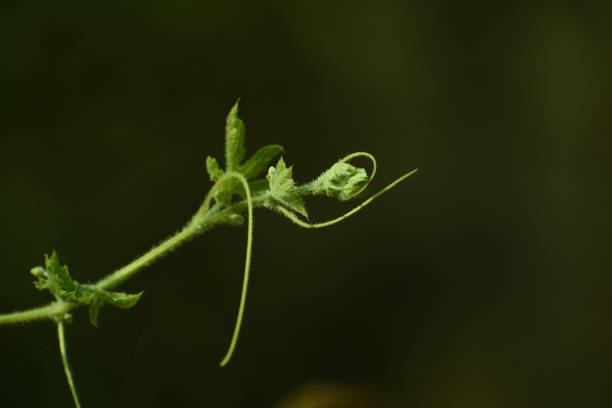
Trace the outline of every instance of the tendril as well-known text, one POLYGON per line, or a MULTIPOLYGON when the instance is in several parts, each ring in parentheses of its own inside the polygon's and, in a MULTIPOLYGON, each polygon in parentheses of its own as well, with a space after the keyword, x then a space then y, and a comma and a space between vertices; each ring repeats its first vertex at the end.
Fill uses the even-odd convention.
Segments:
POLYGON ((68 360, 66 349, 65 333, 64 326, 64 320, 61 318, 56 318, 56 321, 58 333, 58 338, 61 357, 66 377, 76 408, 81 408, 81 407, 74 382, 73 377, 70 366, 68 360))
MULTIPOLYGON (((356 207, 342 215, 334 219, 325 222, 317 223, 309 223, 302 220, 292 212, 281 206, 275 208, 292 221, 297 224, 305 228, 313 229, 318 228, 322 228, 333 225, 353 215, 361 210, 379 196, 393 188, 405 179, 418 171, 418 169, 414 169, 400 177, 364 201, 356 207)), ((367 187, 374 177, 376 170, 376 162, 374 158, 371 154, 363 152, 360 152, 351 154, 340 160, 340 162, 345 162, 355 157, 360 156, 368 157, 373 162, 373 170, 368 182, 354 195, 357 195, 362 192, 367 187)))
POLYGON ((247 240, 244 273, 242 289, 239 307, 236 321, 231 341, 228 349, 219 366, 224 366, 228 363, 232 356, 237 343, 243 318, 248 288, 248 283, 250 271, 251 254, 253 235, 253 204, 250 189, 247 181, 244 176, 236 172, 227 172, 219 181, 218 183, 225 179, 234 178, 239 180, 245 191, 248 209, 248 219, 247 240))

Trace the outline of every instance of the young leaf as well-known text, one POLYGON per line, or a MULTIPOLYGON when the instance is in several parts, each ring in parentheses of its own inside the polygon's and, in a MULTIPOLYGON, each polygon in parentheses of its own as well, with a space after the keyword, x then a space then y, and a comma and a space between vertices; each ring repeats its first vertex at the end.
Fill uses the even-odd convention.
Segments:
POLYGON ((240 162, 243 160, 245 153, 244 143, 245 131, 245 127, 243 121, 238 116, 238 100, 230 111, 226 119, 225 140, 226 167, 227 171, 234 171, 238 170, 240 162))
POLYGON ((127 309, 135 306, 143 294, 144 290, 136 294, 129 294, 121 292, 117 292, 107 291, 102 289, 98 289, 98 296, 101 298, 107 303, 113 306, 123 309, 127 309))
POLYGON ((281 145, 268 145, 262 148, 261 148, 254 154, 240 167, 239 172, 248 180, 256 177, 267 168, 272 159, 285 150, 281 145))
MULTIPOLYGON (((215 200, 222 205, 229 206, 231 203, 232 190, 236 186, 231 182, 234 180, 227 180, 221 185, 214 195, 215 200)), ((215 182, 221 178, 224 174, 224 170, 220 169, 218 164, 215 158, 208 156, 206 162, 206 167, 211 181, 215 182)))
POLYGON ((292 178, 292 166, 287 168, 282 156, 275 167, 270 167, 268 171, 267 178, 269 185, 269 189, 274 199, 291 211, 296 212, 307 218, 308 217, 306 209, 303 201, 296 189, 294 180, 292 178))
MULTIPOLYGON (((239 171, 247 180, 255 177, 265 169, 273 158, 284 150, 282 146, 278 145, 269 145, 260 149, 243 164, 240 166, 239 171)), ((241 198, 246 198, 245 191, 237 180, 229 179, 215 195, 215 200, 229 207, 232 194, 238 194, 241 198)), ((212 181, 216 181, 224 174, 223 170, 219 169, 216 160, 211 157, 207 157, 207 169, 212 181)), ((249 184, 253 195, 268 189, 268 182, 264 179, 260 179, 250 183, 249 184)))
POLYGON ((39 279, 34 284, 38 290, 48 290, 58 299, 69 301, 71 292, 75 292, 79 285, 71 278, 67 267, 60 264, 57 253, 54 250, 51 257, 45 254, 45 268, 40 267, 36 267, 31 270, 30 273, 39 279))
POLYGON ((94 326, 98 327, 98 315, 102 306, 106 303, 119 308, 125 309, 133 307, 138 301, 144 292, 144 290, 136 294, 128 294, 121 292, 112 292, 96 288, 94 297, 89 310, 89 315, 90 321, 94 326))
POLYGON ((216 159, 210 156, 208 156, 206 160, 206 168, 209 175, 211 181, 215 182, 216 181, 223 176, 224 172, 220 168, 216 159))
POLYGON ((59 261, 59 257, 55 251, 53 251, 51 257, 45 256, 45 265, 50 276, 53 277, 58 286, 62 289, 67 291, 72 290, 77 286, 72 280, 68 270, 67 266, 62 266, 59 261))
POLYGON ((135 305, 144 292, 136 294, 128 294, 120 292, 113 292, 97 288, 95 285, 81 284, 71 278, 67 267, 60 264, 57 254, 54 250, 50 258, 45 254, 45 268, 40 267, 36 267, 31 270, 31 274, 38 278, 34 285, 40 290, 49 290, 58 300, 77 305, 89 305, 90 309, 89 314, 91 323, 97 327, 97 319, 100 308, 106 303, 121 308, 129 308, 135 305))
MULTIPOLYGON (((260 149, 251 157, 244 164, 240 165, 245 155, 244 141, 245 131, 245 127, 243 122, 238 116, 238 102, 236 102, 229 113, 226 120, 226 134, 226 171, 236 171, 244 175, 248 179, 255 177, 265 169, 273 158, 284 150, 281 145, 269 145, 260 149)), ((229 179, 218 189, 214 196, 216 201, 221 204, 227 206, 231 205, 231 199, 233 194, 245 195, 236 179, 229 179)), ((223 176, 224 172, 219 166, 216 160, 209 156, 206 161, 207 170, 211 181, 216 181, 223 176)))

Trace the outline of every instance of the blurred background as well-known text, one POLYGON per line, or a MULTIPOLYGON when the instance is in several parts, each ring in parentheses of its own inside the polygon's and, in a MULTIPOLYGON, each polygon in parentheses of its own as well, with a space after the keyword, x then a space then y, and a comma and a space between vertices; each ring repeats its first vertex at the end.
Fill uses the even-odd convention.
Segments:
MULTIPOLYGON (((282 144, 297 181, 308 182, 346 153, 367 149, 380 160, 375 190, 417 166, 421 171, 354 217, 326 230, 302 230, 281 216, 262 210, 256 212, 252 276, 244 326, 237 350, 228 368, 217 367, 231 337, 240 293, 246 228, 221 227, 188 243, 119 288, 126 291, 147 290, 138 306, 128 311, 103 308, 98 330, 89 324, 86 310, 78 310, 68 330, 69 354, 84 407, 358 407, 521 407, 560 406, 608 407, 612 402, 612 315, 610 242, 612 94, 611 2, 406 2, 395 0, 337 2, 297 1, 220 2, 4 1, 0 7, 0 171, 1 257, 0 310, 6 312, 47 303, 51 296, 34 290, 29 270, 55 248, 77 281, 94 281, 126 263, 178 229, 192 216, 210 186, 204 165, 207 154, 222 158, 224 118, 237 97, 242 97, 240 114, 246 123, 248 152, 270 143, 282 144)), ((72 406, 51 323, 0 328, 0 405, 4 407, 72 406)), ((321 198, 307 202, 312 221, 328 220, 355 206, 321 198)))

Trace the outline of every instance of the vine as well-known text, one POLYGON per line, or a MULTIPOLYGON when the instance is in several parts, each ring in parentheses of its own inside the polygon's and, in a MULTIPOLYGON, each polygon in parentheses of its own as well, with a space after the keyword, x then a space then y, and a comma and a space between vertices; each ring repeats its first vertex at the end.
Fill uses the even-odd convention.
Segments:
POLYGON ((72 279, 67 267, 61 264, 55 251, 49 256, 45 255, 45 265, 32 268, 30 272, 37 279, 34 283, 37 289, 49 291, 56 299, 48 305, 0 315, 0 325, 23 323, 40 320, 50 320, 56 323, 61 358, 69 387, 76 407, 81 408, 67 356, 64 325, 72 320, 71 310, 84 306, 89 307, 89 321, 97 328, 100 309, 105 305, 127 309, 135 306, 144 292, 129 294, 111 290, 178 246, 218 225, 242 226, 245 221, 243 214, 247 213, 247 239, 243 282, 239 306, 233 333, 227 352, 220 362, 220 366, 225 366, 233 355, 240 333, 246 302, 250 269, 253 234, 253 209, 261 207, 273 210, 285 216, 295 223, 306 228, 321 228, 335 224, 355 214, 375 199, 417 171, 415 169, 399 178, 340 217, 321 223, 309 223, 303 197, 310 195, 325 195, 344 201, 360 196, 374 178, 377 168, 376 160, 371 154, 364 152, 353 153, 339 160, 316 179, 298 186, 293 179, 292 166, 287 167, 282 155, 274 166, 269 166, 273 159, 285 151, 280 145, 268 145, 255 152, 248 160, 244 161, 246 151, 244 147, 245 129, 244 123, 238 116, 238 101, 226 117, 225 138, 225 170, 221 169, 216 159, 209 156, 206 161, 206 168, 213 185, 196 213, 180 231, 130 263, 104 277, 97 282, 84 284, 72 279), (372 171, 369 177, 365 170, 352 165, 348 162, 355 157, 366 157, 372 162, 372 171), (268 168, 265 178, 259 176, 268 168))

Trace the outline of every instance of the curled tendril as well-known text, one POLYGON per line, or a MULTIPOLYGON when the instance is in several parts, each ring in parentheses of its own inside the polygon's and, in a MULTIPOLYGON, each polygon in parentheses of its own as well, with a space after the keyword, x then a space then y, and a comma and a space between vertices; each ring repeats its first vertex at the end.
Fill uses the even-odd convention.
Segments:
MULTIPOLYGON (((376 193, 351 210, 336 218, 325 222, 317 223, 309 223, 302 220, 294 213, 280 206, 276 209, 279 211, 293 222, 305 228, 313 229, 317 228, 321 228, 333 225, 353 215, 369 204, 376 198, 394 187, 405 179, 418 171, 418 169, 415 169, 410 172, 405 174, 376 193)), ((374 156, 366 152, 358 152, 347 155, 336 163, 346 163, 356 157, 367 157, 372 163, 372 173, 366 182, 356 191, 351 193, 349 198, 354 198, 363 192, 369 185, 375 176, 377 168, 377 164, 374 156)), ((301 187, 302 192, 306 194, 315 194, 319 193, 315 185, 318 179, 301 187)), ((327 172, 320 176, 325 177, 327 172)), ((353 188, 353 186, 347 186, 347 188, 353 188)))
POLYGON ((231 358, 235 349, 239 335, 243 319, 248 287, 248 283, 249 279, 252 247, 253 235, 253 205, 251 193, 247 180, 242 174, 233 171, 229 171, 219 178, 207 197, 204 204, 204 208, 208 210, 210 205, 210 201, 218 189, 220 189, 223 182, 232 179, 237 179, 241 184, 245 191, 248 213, 247 241, 243 281, 241 296, 237 317, 233 333, 228 350, 220 363, 220 366, 225 366, 231 358))
POLYGON ((357 152, 346 156, 335 163, 315 180, 298 187, 297 190, 301 195, 325 195, 342 201, 346 201, 356 197, 364 191, 368 186, 376 173, 377 165, 375 158, 370 154, 366 152, 357 152), (356 167, 348 162, 355 157, 367 157, 372 163, 372 174, 368 177, 365 169, 356 167))
POLYGON ((369 185, 373 179, 376 173, 377 169, 377 163, 374 156, 367 152, 356 152, 351 154, 350 154, 339 160, 339 163, 348 163, 352 159, 356 157, 365 157, 369 159, 372 164, 372 172, 366 183, 359 190, 352 195, 355 197, 362 193, 369 185))

